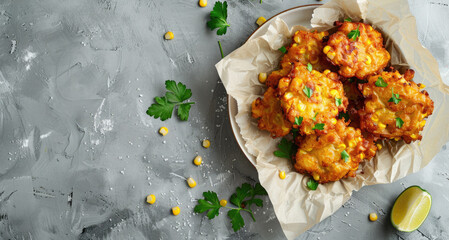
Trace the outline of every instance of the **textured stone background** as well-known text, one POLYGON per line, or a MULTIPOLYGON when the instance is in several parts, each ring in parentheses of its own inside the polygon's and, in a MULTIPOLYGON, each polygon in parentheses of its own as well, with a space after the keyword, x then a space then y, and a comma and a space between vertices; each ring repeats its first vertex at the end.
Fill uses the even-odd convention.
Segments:
MULTIPOLYGON (((242 182, 257 182, 257 173, 241 152, 232 134, 227 113, 226 94, 213 65, 221 59, 216 41, 221 39, 225 54, 239 47, 256 28, 255 21, 259 16, 269 17, 288 8, 317 1, 266 0, 261 5, 258 0, 229 0, 229 21, 232 26, 225 36, 218 37, 205 26, 214 1, 210 0, 207 8, 199 8, 196 0, 43 0, 37 1, 1 0, 0 8, 0 239, 285 239, 268 199, 264 197, 265 207, 256 211, 256 224, 245 216, 246 227, 234 234, 224 213, 212 221, 191 212, 202 191, 213 190, 226 199, 242 182), (192 89, 194 105, 188 122, 180 122, 174 118, 164 122, 150 118, 145 112, 155 96, 163 94, 166 78, 184 82, 192 89), (151 193, 157 195, 157 204, 150 206, 144 203, 144 197, 151 193), (198 186, 192 189, 187 188, 183 176, 197 179, 198 186), (192 159, 198 154, 203 155, 203 166, 193 166, 192 159), (165 137, 158 136, 157 129, 166 125, 171 132, 165 137), (202 149, 200 141, 206 137, 212 141, 211 149, 202 149), (162 35, 169 30, 174 32, 175 40, 165 42, 162 35), (181 214, 175 217, 170 214, 170 207, 181 206, 181 214)), ((449 239, 449 152, 446 145, 426 169, 391 184, 365 187, 358 192, 337 212, 302 235, 298 239, 449 239), (396 232, 389 222, 389 211, 396 196, 406 187, 416 184, 428 189, 433 197, 433 206, 429 217, 419 230, 409 234, 396 232), (380 219, 373 224, 367 218, 369 212, 377 212, 380 219)), ((449 84, 449 2, 442 0, 411 0, 410 7, 417 20, 420 40, 438 60, 442 77, 449 84)))

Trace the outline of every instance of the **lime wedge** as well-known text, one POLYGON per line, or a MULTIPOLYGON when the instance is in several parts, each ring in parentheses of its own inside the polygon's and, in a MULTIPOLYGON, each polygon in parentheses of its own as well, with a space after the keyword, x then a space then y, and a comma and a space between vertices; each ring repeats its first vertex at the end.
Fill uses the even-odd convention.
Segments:
POLYGON ((410 232, 416 230, 424 222, 427 217, 430 210, 432 201, 431 196, 428 192, 418 186, 411 186, 403 191, 398 197, 395 201, 392 209, 391 216, 391 221, 393 225, 397 230, 405 232, 410 232))

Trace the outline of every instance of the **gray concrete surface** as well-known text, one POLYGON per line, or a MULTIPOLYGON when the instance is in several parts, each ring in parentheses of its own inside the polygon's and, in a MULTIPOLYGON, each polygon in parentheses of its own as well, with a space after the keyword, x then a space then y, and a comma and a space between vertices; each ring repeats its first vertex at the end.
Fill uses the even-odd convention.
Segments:
MULTIPOLYGON (((191 213, 202 191, 213 190, 225 199, 243 182, 257 182, 257 173, 236 144, 228 120, 225 91, 213 66, 220 58, 216 40, 221 40, 225 54, 239 47, 256 28, 255 21, 259 16, 269 17, 288 8, 317 1, 266 0, 261 5, 258 0, 229 1, 229 21, 232 26, 225 36, 218 37, 205 26, 214 1, 209 0, 208 8, 198 8, 196 0, 43 0, 37 1, 1 0, 0 8, 0 239, 285 239, 267 196, 264 200, 265 207, 256 211, 256 223, 245 217, 246 227, 234 234, 224 213, 213 220, 191 213), (194 105, 188 122, 181 122, 174 118, 164 122, 150 118, 144 113, 155 97, 164 93, 164 82, 168 79, 184 82, 192 89, 194 105), (187 188, 183 176, 196 178, 198 185, 194 190, 187 188), (157 195, 157 203, 150 206, 143 201, 147 194, 157 195), (156 133, 160 126, 167 126, 171 132, 163 138, 156 133), (193 166, 192 159, 198 154, 203 155, 203 166, 193 166), (165 42, 162 35, 169 30, 174 32, 175 40, 165 42), (201 139, 209 138, 213 145, 208 149, 201 148, 201 139), (170 207, 181 206, 181 215, 170 215, 170 207)), ((299 239, 449 239, 449 151, 446 145, 429 166, 420 172, 390 184, 362 188, 337 212, 299 237, 299 239), (411 233, 398 233, 389 223, 389 211, 396 196, 406 187, 415 184, 425 187, 433 196, 433 205, 429 217, 419 230, 411 233), (367 218, 369 212, 377 212, 380 220, 371 224, 367 218)), ((411 0, 410 7, 417 20, 420 40, 438 60, 442 76, 449 84, 449 2, 441 0, 411 0)))

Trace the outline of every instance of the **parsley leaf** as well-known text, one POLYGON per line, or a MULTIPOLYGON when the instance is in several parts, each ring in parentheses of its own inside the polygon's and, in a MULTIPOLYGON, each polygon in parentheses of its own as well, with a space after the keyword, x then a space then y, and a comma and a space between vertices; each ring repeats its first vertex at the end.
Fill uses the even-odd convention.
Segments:
POLYGON ((300 126, 303 120, 303 117, 299 116, 301 117, 295 117, 295 121, 294 124, 300 126))
POLYGON ((227 28, 231 26, 227 23, 227 3, 225 0, 223 3, 219 1, 217 1, 214 6, 212 11, 210 13, 210 21, 207 22, 207 26, 212 30, 218 28, 217 33, 217 35, 222 35, 226 34, 227 28))
POLYGON ((320 113, 316 112, 318 113, 315 113, 314 117, 311 118, 313 119, 311 120, 316 121, 316 116, 320 113))
POLYGON ((392 88, 392 97, 387 101, 390 102, 394 102, 392 103, 397 104, 402 100, 399 98, 399 94, 395 94, 394 92, 394 88, 392 88))
POLYGON ((378 77, 377 81, 375 83, 376 86, 379 87, 387 87, 388 85, 384 80, 382 77, 378 77))
POLYGON ((401 118, 397 117, 396 120, 396 127, 401 128, 404 123, 404 122, 401 118))
POLYGON ((352 22, 352 19, 348 17, 349 18, 345 18, 344 21, 347 22, 352 22))
POLYGON ((165 83, 166 88, 168 91, 164 97, 155 97, 155 102, 148 109, 146 113, 151 116, 155 118, 160 118, 160 120, 164 121, 172 117, 173 110, 177 106, 179 106, 177 111, 179 119, 183 121, 188 121, 189 113, 191 106, 195 102, 183 102, 189 99, 192 95, 191 90, 187 88, 184 84, 180 83, 176 84, 176 82, 172 80, 167 80, 165 83))
POLYGON ((339 119, 345 118, 344 119, 346 122, 349 121, 350 117, 348 113, 342 112, 340 112, 338 116, 338 120, 339 119))
POLYGON ((303 91, 308 98, 310 98, 312 96, 313 92, 314 91, 310 88, 306 86, 305 86, 303 90, 303 91))
POLYGON ((345 162, 345 163, 349 161, 349 157, 350 157, 348 153, 344 150, 341 152, 341 160, 342 158, 345 162))
POLYGON ((278 150, 273 153, 276 156, 282 158, 291 159, 294 154, 295 154, 296 150, 296 146, 293 142, 286 139, 287 138, 282 138, 279 144, 278 145, 278 150))
MULTIPOLYGON (((242 228, 245 225, 244 220, 241 215, 241 211, 248 212, 253 220, 256 221, 251 207, 254 204, 259 207, 263 207, 263 200, 259 198, 256 198, 256 196, 260 196, 267 195, 266 190, 257 182, 253 188, 249 183, 244 183, 241 187, 237 187, 236 192, 231 195, 230 202, 236 206, 236 208, 228 207, 224 208, 230 209, 227 214, 231 221, 232 227, 235 232, 242 228)), ((218 198, 216 193, 211 191, 203 192, 204 199, 199 199, 197 204, 194 209, 194 212, 199 213, 207 212, 208 219, 212 219, 219 214, 219 209, 223 206, 221 206, 218 198)))
POLYGON ((319 184, 319 183, 312 178, 311 177, 307 183, 307 187, 311 190, 316 190, 319 184))
POLYGON ((312 64, 308 63, 307 65, 307 69, 310 73, 311 72, 313 68, 312 69, 312 64))
POLYGON ((311 129, 314 130, 324 130, 324 128, 325 124, 323 123, 319 123, 315 124, 315 126, 311 129))
POLYGON ((347 37, 350 39, 355 40, 353 41, 358 40, 356 39, 360 36, 359 25, 356 30, 353 30, 348 33, 347 37))
POLYGON ((215 192, 207 191, 208 192, 203 192, 204 199, 199 199, 198 201, 198 205, 195 206, 194 211, 194 212, 198 213, 202 213, 208 211, 207 215, 209 219, 213 219, 214 217, 219 215, 219 210, 221 207, 219 200, 216 193, 215 192))
POLYGON ((335 98, 335 103, 337 107, 341 105, 342 103, 342 98, 335 98))
POLYGON ((282 47, 278 49, 280 51, 285 54, 287 51, 285 47, 283 45, 282 47))

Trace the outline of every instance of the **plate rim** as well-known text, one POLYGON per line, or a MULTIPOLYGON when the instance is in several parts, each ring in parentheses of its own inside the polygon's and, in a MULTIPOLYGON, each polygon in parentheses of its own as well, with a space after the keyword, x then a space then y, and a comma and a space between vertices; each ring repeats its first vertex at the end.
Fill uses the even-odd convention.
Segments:
MULTIPOLYGON (((236 133, 236 129, 234 128, 234 124, 236 125, 235 126, 239 127, 235 121, 236 120, 232 121, 231 110, 231 101, 235 100, 231 95, 227 94, 228 100, 227 99, 228 109, 228 116, 229 122, 231 126, 232 132, 237 143, 240 149, 251 164, 254 168, 256 168, 255 163, 256 156, 255 156, 250 153, 245 149, 244 148, 237 138, 236 134, 240 134, 241 136, 240 132, 236 133), (253 159, 255 160, 250 160, 253 159)), ((305 4, 307 5, 302 5, 290 8, 282 11, 274 15, 268 19, 261 25, 251 33, 245 41, 244 44, 249 40, 250 40, 255 33, 261 29, 264 25, 269 23, 270 22, 276 17, 282 14, 296 9, 308 7, 318 7, 324 5, 322 4, 305 4)), ((246 142, 244 139, 242 140, 246 142)))

